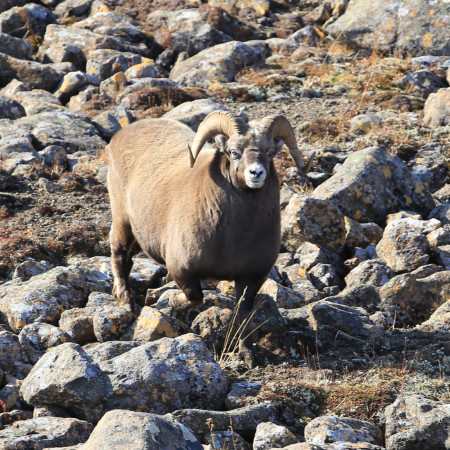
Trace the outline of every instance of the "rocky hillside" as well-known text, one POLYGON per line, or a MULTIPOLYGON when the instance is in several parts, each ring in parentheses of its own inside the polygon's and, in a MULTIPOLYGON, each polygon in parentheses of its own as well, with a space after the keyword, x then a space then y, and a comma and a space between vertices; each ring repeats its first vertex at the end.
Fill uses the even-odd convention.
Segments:
POLYGON ((450 5, 447 1, 283 0, 39 0, 0 0, 0 449, 271 449, 450 449, 450 36, 448 32, 450 5), (259 293, 254 320, 257 326, 253 351, 258 366, 250 369, 238 358, 231 330, 236 303, 231 282, 204 283, 205 305, 184 313, 170 307, 170 299, 179 292, 163 267, 138 254, 132 273, 132 287, 140 308, 135 314, 119 307, 113 297, 108 238, 111 219, 105 182, 107 170, 104 148, 116 131, 143 117, 171 117, 195 129, 208 113, 217 109, 231 110, 250 120, 281 112, 290 120, 305 157, 315 152, 313 169, 306 177, 298 173, 285 150, 274 160, 281 180, 282 246, 278 261, 259 293))

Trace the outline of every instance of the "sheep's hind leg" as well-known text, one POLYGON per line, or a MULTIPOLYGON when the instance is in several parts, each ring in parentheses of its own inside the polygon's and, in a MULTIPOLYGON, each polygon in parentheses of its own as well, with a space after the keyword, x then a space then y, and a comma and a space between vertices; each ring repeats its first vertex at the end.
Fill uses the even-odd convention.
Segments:
POLYGON ((129 276, 133 264, 132 257, 132 253, 136 243, 129 225, 118 226, 113 224, 110 234, 111 255, 112 269, 114 279, 113 294, 118 300, 119 305, 129 310, 135 310, 135 302, 131 294, 129 283, 129 276))
POLYGON ((239 339, 239 354, 246 364, 251 368, 255 366, 255 363, 251 348, 254 338, 252 318, 252 314, 254 307, 254 300, 257 293, 267 277, 263 277, 258 279, 250 281, 248 280, 235 280, 235 293, 237 301, 240 301, 238 311, 236 328, 239 339))
MULTIPOLYGON (((177 294, 170 299, 169 304, 175 308, 179 310, 183 310, 201 305, 203 301, 203 294, 200 281, 198 278, 190 277, 177 274, 172 276, 179 287, 183 292, 177 294)), ((169 271, 170 274, 170 268, 169 271)))

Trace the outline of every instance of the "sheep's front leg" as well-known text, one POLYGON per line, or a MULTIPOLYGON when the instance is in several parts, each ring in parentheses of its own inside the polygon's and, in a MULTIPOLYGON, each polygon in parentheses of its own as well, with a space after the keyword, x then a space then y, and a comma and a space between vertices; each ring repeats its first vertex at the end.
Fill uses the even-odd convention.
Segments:
POLYGON ((112 269, 114 280, 113 291, 113 295, 117 298, 119 305, 131 311, 135 309, 135 303, 130 290, 129 281, 129 277, 133 263, 132 258, 132 251, 135 244, 135 240, 132 234, 131 227, 112 225, 110 235, 111 257, 112 269))
POLYGON ((254 358, 251 349, 252 344, 254 340, 253 325, 251 316, 254 305, 254 298, 267 277, 262 277, 262 278, 250 280, 235 280, 235 290, 236 300, 240 302, 237 317, 238 320, 237 329, 239 329, 239 353, 246 364, 251 368, 255 366, 254 358))

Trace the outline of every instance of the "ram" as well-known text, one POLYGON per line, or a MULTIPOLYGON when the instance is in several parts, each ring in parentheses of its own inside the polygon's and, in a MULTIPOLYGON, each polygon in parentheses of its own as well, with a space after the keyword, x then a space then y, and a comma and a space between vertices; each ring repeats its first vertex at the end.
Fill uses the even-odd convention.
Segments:
MULTIPOLYGON (((146 119, 128 126, 114 136, 109 146, 109 161, 108 184, 112 214, 112 226, 110 236, 114 282, 113 293, 121 306, 134 309, 134 301, 130 291, 129 278, 134 251, 138 247, 156 261, 165 265, 182 292, 173 299, 173 307, 182 308, 201 304, 203 298, 201 279, 234 280, 236 298, 243 298, 238 315, 241 320, 252 309, 254 297, 274 264, 280 249, 280 225, 279 184, 273 158, 285 142, 300 171, 307 171, 311 162, 304 164, 290 122, 282 115, 269 116, 250 127, 241 117, 229 112, 215 111, 206 117, 195 134, 190 128, 173 120, 161 119, 146 119), (215 137, 217 148, 206 142, 215 137)), ((245 353, 246 347, 242 340, 241 351, 245 353)))

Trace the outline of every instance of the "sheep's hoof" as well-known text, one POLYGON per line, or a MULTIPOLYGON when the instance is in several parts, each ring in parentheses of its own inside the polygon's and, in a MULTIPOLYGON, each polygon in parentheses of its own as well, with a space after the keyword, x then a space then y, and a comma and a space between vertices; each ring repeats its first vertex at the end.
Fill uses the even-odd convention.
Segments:
POLYGON ((132 296, 129 291, 124 291, 121 295, 117 297, 118 299, 119 306, 128 310, 129 311, 135 311, 136 309, 136 305, 134 300, 132 296))
POLYGON ((170 306, 177 310, 185 310, 194 307, 202 305, 202 301, 196 302, 189 301, 184 293, 177 293, 175 294, 170 296, 169 301, 169 306, 170 306))

